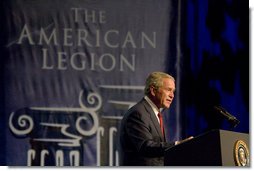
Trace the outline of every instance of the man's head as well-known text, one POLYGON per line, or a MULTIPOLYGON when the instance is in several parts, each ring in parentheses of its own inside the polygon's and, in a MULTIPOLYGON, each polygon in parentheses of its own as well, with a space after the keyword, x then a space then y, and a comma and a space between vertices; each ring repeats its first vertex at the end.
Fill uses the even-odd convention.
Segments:
POLYGON ((161 72, 152 72, 148 77, 146 81, 145 91, 145 95, 147 95, 154 103, 158 108, 169 108, 172 101, 174 97, 175 87, 175 79, 171 76, 168 74, 161 72))

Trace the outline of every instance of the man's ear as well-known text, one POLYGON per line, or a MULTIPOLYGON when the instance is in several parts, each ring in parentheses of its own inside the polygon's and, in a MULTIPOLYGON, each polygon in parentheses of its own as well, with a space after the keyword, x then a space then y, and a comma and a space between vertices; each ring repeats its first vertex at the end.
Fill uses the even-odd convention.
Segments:
POLYGON ((150 88, 150 92, 152 96, 155 96, 156 92, 156 90, 154 86, 151 86, 150 88))

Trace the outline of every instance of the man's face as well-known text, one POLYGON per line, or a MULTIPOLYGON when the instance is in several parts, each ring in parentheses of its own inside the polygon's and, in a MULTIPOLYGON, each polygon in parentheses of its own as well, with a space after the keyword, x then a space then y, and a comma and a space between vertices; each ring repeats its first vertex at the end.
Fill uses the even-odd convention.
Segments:
POLYGON ((174 97, 175 87, 175 83, 172 79, 168 78, 164 78, 162 79, 163 85, 157 90, 153 89, 152 92, 153 97, 155 105, 159 108, 169 108, 172 102, 174 97))

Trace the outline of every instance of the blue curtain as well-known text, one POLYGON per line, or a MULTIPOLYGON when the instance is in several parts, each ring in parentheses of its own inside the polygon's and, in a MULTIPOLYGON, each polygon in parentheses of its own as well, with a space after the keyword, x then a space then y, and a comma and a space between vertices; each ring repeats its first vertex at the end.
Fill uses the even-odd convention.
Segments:
POLYGON ((249 18, 248 1, 232 0, 224 0, 220 1, 208 0, 189 0, 183 4, 182 38, 181 75, 181 86, 180 93, 182 109, 181 117, 182 119, 182 136, 195 135, 214 129, 222 129, 240 132, 249 133, 249 89, 250 91, 249 82, 249 18), (220 106, 237 118, 240 122, 236 127, 232 126, 223 116, 214 110, 214 106, 220 106))

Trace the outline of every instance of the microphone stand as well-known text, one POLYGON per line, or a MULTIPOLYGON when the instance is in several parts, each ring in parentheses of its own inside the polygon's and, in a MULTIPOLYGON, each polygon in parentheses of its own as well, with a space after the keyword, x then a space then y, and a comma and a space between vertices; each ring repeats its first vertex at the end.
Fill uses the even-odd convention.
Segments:
POLYGON ((225 117, 229 122, 234 129, 240 122, 237 118, 226 111, 226 110, 219 106, 214 106, 215 110, 217 111, 225 117))

